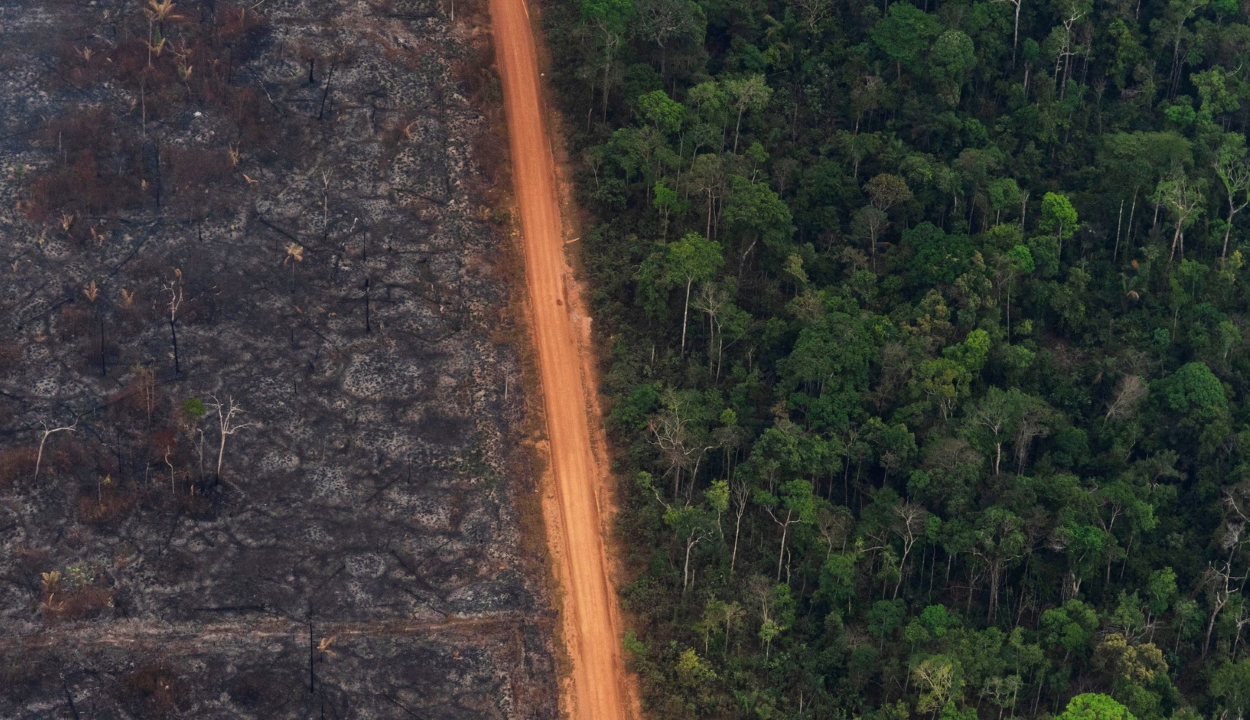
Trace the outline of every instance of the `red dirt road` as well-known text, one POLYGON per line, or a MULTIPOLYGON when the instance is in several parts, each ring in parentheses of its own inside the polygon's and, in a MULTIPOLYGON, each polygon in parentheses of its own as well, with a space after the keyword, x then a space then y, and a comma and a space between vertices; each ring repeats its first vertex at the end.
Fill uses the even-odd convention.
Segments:
POLYGON ((490 10, 496 57, 503 87, 516 199, 520 217, 533 333, 545 403, 550 469, 554 476, 554 501, 543 503, 548 536, 562 588, 564 639, 573 664, 571 682, 565 682, 565 707, 576 720, 622 720, 635 714, 621 651, 622 627, 606 554, 604 512, 599 501, 601 492, 606 493, 604 465, 597 461, 592 436, 602 448, 603 434, 592 389, 588 349, 580 344, 586 333, 576 324, 584 304, 565 258, 565 242, 559 205, 555 163, 541 98, 535 43, 525 0, 490 0, 490 10))

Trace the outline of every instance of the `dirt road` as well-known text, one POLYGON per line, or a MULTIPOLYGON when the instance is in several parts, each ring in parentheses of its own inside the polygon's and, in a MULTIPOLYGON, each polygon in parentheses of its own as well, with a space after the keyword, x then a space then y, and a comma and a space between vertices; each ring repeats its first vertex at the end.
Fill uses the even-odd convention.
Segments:
POLYGON ((566 260, 555 167, 541 96, 534 38, 525 0, 491 0, 490 9, 496 56, 503 87, 512 161, 513 181, 521 222, 528 292, 532 310, 531 327, 535 341, 545 405, 551 469, 554 475, 555 503, 544 503, 548 533, 563 592, 564 638, 574 666, 566 705, 577 720, 623 720, 633 714, 622 656, 619 609, 609 575, 601 494, 605 492, 605 474, 595 455, 592 434, 602 448, 602 428, 598 418, 588 418, 595 407, 583 329, 577 325, 582 301, 566 260))

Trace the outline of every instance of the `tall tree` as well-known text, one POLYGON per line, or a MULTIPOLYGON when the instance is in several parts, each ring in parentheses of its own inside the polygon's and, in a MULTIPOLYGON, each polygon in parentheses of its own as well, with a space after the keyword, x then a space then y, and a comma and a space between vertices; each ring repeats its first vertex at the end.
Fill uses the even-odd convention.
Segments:
POLYGON ((667 277, 671 283, 679 284, 684 283, 684 298, 681 341, 680 348, 683 354, 686 340, 688 315, 692 285, 696 282, 704 282, 712 279, 723 262, 720 244, 695 233, 688 233, 683 239, 668 245, 665 264, 667 277))
POLYGON ((635 11, 632 0, 580 0, 582 16, 597 29, 602 49, 602 64, 603 72, 602 95, 603 120, 607 120, 611 71, 616 53, 625 35, 635 11))
POLYGON ((1217 152, 1213 165, 1216 174, 1225 188, 1228 210, 1220 259, 1226 258, 1235 215, 1250 205, 1250 164, 1247 160, 1247 153, 1244 135, 1229 133, 1224 136, 1224 141, 1217 152))
POLYGON ((1169 264, 1174 260, 1179 249, 1180 257, 1184 259, 1184 231, 1201 214, 1204 195, 1186 175, 1178 174, 1171 179, 1159 181, 1152 199, 1168 208, 1174 216, 1174 230, 1169 257, 1169 264))

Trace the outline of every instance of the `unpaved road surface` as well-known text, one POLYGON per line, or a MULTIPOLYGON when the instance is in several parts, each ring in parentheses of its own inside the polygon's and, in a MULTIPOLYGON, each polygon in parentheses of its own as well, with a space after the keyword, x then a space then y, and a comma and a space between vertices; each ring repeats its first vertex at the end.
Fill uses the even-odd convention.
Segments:
POLYGON ((564 636, 573 665, 569 710, 578 720, 622 720, 632 714, 621 649, 621 623, 606 556, 603 509, 598 502, 606 475, 595 456, 591 428, 601 443, 602 427, 588 417, 595 406, 585 353, 576 319, 577 309, 583 306, 564 254, 564 236, 558 202, 555 166, 540 93, 538 65, 532 28, 524 0, 491 0, 490 7, 497 60, 503 87, 513 169, 513 181, 521 222, 528 291, 532 309, 532 323, 545 402, 546 422, 557 507, 547 513, 547 526, 563 588, 564 636))

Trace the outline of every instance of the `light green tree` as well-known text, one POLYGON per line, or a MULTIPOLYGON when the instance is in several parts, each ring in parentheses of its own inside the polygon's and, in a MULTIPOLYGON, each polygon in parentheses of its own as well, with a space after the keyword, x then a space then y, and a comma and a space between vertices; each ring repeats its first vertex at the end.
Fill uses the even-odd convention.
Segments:
POLYGON ((1209 686, 1210 694, 1220 699, 1220 703, 1225 713, 1222 717, 1232 720, 1240 720, 1250 714, 1250 660, 1244 660, 1239 662, 1226 664, 1213 674, 1209 686))
POLYGON ((1068 704, 1064 712, 1057 716, 1056 720, 1136 720, 1136 718, 1125 706, 1108 696, 1096 693, 1084 693, 1073 698, 1068 704))
POLYGON ((668 245, 665 264, 667 281, 672 284, 684 283, 685 289, 681 342, 680 348, 683 354, 687 333, 687 325, 692 283, 711 280, 723 262, 720 244, 695 233, 689 233, 681 240, 668 245))
POLYGON ((1079 220, 1078 215, 1069 198, 1063 194, 1049 192, 1044 195, 1042 202, 1042 217, 1040 223, 1040 227, 1052 232, 1058 242, 1058 250, 1061 258, 1063 240, 1072 237, 1079 227, 1079 220))
POLYGON ((1221 260, 1227 256, 1229 240, 1235 216, 1250 204, 1250 165, 1247 161, 1247 153, 1244 136, 1237 133, 1227 133, 1213 163, 1215 172, 1225 189, 1228 203, 1228 212, 1225 224, 1221 260))
POLYGON ((1160 181, 1151 199, 1169 209, 1174 217, 1174 231, 1169 258, 1169 265, 1175 259, 1179 248, 1180 257, 1184 259, 1184 231, 1201 215, 1204 197, 1200 189, 1182 173, 1178 173, 1170 179, 1160 181))
POLYGON ((733 148, 733 152, 737 153, 742 119, 746 111, 759 112, 765 108, 772 96, 772 91, 762 74, 754 74, 745 77, 727 79, 723 81, 724 88, 731 101, 733 107, 737 113, 733 148))

